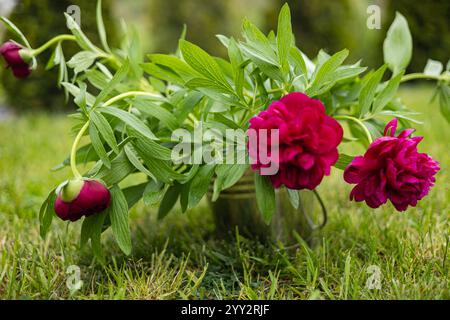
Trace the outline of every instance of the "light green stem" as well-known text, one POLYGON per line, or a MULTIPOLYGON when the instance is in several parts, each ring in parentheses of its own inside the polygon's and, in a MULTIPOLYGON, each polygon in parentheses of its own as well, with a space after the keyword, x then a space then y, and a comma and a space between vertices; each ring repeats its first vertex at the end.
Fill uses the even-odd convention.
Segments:
POLYGON ((356 118, 351 116, 340 115, 333 117, 337 120, 345 120, 352 121, 357 124, 362 128, 365 133, 369 142, 370 145, 373 141, 372 137, 369 131, 365 125, 364 126, 363 122, 356 118))
POLYGON ((77 168, 76 157, 78 146, 82 138, 89 127, 89 120, 82 128, 78 134, 74 142, 72 147, 70 160, 71 168, 72 171, 75 178, 80 179, 82 178, 82 176, 78 170, 77 168))
POLYGON ((72 35, 60 35, 56 37, 55 37, 40 47, 36 49, 31 52, 33 56, 37 56, 55 44, 60 42, 63 41, 76 41, 76 37, 72 35))
POLYGON ((161 98, 161 96, 157 94, 147 92, 137 91, 129 91, 131 92, 126 92, 117 96, 112 98, 106 102, 104 103, 104 107, 110 106, 115 103, 119 101, 123 100, 130 97, 144 96, 154 98, 161 98))
POLYGON ((403 83, 414 80, 422 79, 423 80, 432 80, 441 81, 441 80, 445 81, 449 81, 450 79, 450 77, 448 73, 445 73, 442 75, 437 76, 429 75, 421 73, 413 73, 404 76, 401 81, 403 83))

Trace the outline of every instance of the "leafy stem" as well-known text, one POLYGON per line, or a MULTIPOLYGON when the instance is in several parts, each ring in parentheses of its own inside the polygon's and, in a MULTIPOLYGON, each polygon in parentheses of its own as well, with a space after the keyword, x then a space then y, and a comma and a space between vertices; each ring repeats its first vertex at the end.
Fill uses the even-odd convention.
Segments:
POLYGON ((372 137, 369 131, 362 121, 354 117, 350 116, 340 115, 338 115, 334 117, 336 120, 344 120, 351 121, 359 125, 364 132, 368 140, 368 141, 370 145, 373 141, 372 137))

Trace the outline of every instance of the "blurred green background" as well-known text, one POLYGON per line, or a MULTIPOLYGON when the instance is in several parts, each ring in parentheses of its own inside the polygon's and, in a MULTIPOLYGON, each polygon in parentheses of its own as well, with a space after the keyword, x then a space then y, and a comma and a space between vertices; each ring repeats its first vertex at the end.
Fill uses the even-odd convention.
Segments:
MULTIPOLYGON (((414 55, 409 72, 422 71, 428 58, 439 60, 445 63, 450 51, 450 1, 446 0, 423 1, 419 5, 416 1, 406 0, 288 0, 293 14, 293 22, 297 43, 303 51, 313 58, 322 47, 330 54, 347 47, 351 52, 351 61, 355 62, 362 58, 365 66, 376 67, 382 63, 382 45, 387 29, 394 18, 395 12, 399 11, 407 17, 414 39, 414 55), (370 30, 365 24, 370 15, 367 11, 370 5, 378 5, 381 10, 381 29, 370 30)), ((267 32, 276 28, 278 11, 286 0, 208 0, 135 0, 131 1, 104 0, 104 14, 112 44, 120 44, 120 31, 123 20, 134 25, 141 36, 146 52, 161 52, 166 53, 174 51, 185 23, 188 29, 187 38, 214 54, 221 55, 225 53, 215 35, 220 34, 239 36, 242 19, 246 16, 267 32)), ((96 1, 88 0, 0 0, 0 14, 5 14, 21 28, 34 46, 38 46, 53 36, 66 31, 63 14, 70 5, 78 5, 81 9, 81 26, 92 39, 96 41, 95 7, 96 1)), ((1 71, 0 105, 8 106, 15 111, 44 109, 54 111, 68 110, 61 91, 56 88, 56 71, 48 72, 44 70, 49 54, 41 56, 39 68, 28 81, 18 81, 7 72, 1 71)), ((12 37, 0 28, 0 34, 4 40, 12 37)), ((67 52, 69 58, 76 48, 70 48, 67 52)))

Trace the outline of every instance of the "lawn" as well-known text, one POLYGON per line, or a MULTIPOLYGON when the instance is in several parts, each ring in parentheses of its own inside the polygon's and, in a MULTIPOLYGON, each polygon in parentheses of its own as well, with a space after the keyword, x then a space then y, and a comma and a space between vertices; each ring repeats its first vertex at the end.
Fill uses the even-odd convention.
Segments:
POLYGON ((212 217, 206 205, 186 215, 175 211, 164 221, 158 222, 153 209, 140 204, 131 211, 134 249, 131 257, 124 257, 108 232, 103 240, 108 259, 103 265, 93 261, 90 251, 78 249, 80 224, 54 223, 51 233, 45 240, 40 239, 37 216, 40 204, 50 189, 69 177, 69 171, 51 173, 50 169, 66 157, 71 144, 70 121, 63 116, 27 115, 0 123, 0 299, 450 299, 449 253, 450 207, 449 177, 450 158, 448 150, 450 127, 439 115, 437 104, 428 104, 432 93, 428 88, 410 88, 401 92, 404 99, 413 109, 422 112, 423 125, 417 125, 418 134, 426 137, 420 146, 422 151, 429 153, 442 164, 437 184, 429 196, 417 207, 402 213, 396 213, 391 205, 375 210, 347 201, 350 188, 342 183, 342 172, 337 170, 320 187, 329 209, 330 221, 323 231, 321 244, 312 250, 300 242, 296 250, 287 250, 281 244, 265 245, 253 242, 240 236, 234 241, 216 240, 212 217), (83 284, 80 290, 68 290, 66 283, 73 281, 71 266, 78 266, 83 284), (377 270, 381 276, 381 286, 376 289, 367 284, 374 276, 377 270))

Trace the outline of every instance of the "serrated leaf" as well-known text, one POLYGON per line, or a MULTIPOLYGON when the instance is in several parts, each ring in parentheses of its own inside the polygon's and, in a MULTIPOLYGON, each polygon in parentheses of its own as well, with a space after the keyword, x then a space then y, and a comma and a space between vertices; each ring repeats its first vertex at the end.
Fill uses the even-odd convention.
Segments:
POLYGON ((255 185, 257 204, 260 211, 265 222, 268 224, 271 222, 276 210, 276 202, 275 191, 271 183, 270 179, 266 176, 262 176, 255 172, 255 185))
POLYGON ((115 238, 120 248, 126 255, 130 255, 132 250, 131 235, 129 223, 128 209, 128 205, 125 197, 121 189, 116 185, 111 188, 111 204, 109 209, 109 215, 110 217, 112 230, 115 238))
POLYGON ((396 17, 387 34, 387 36, 384 42, 384 59, 390 70, 396 75, 407 68, 412 58, 413 44, 412 38, 406 18, 404 16, 397 12, 396 17))

